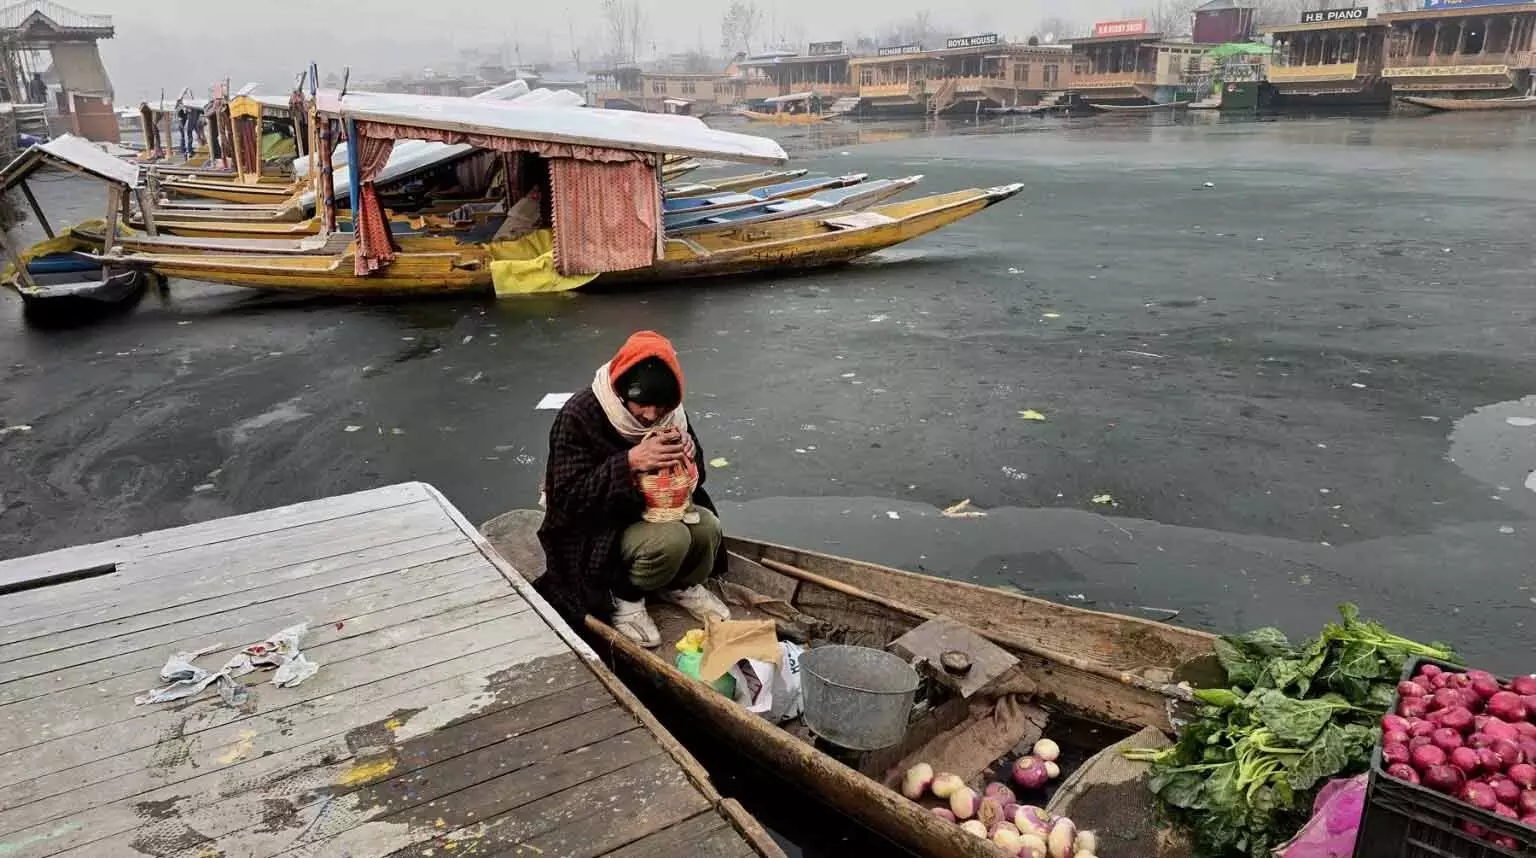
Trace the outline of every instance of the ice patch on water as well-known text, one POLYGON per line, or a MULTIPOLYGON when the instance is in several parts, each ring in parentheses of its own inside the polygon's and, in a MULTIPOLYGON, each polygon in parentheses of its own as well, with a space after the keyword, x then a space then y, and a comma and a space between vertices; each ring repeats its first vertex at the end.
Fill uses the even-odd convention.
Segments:
POLYGON ((254 434, 260 430, 301 420, 311 415, 298 407, 299 398, 294 398, 278 404, 268 411, 234 424, 229 430, 232 443, 238 445, 245 443, 254 434))

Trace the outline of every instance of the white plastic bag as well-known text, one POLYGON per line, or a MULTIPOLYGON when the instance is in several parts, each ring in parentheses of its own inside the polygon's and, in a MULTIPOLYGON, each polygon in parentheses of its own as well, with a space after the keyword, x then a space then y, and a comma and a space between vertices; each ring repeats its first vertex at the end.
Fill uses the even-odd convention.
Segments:
POLYGON ((799 717, 803 708, 799 659, 803 649, 794 643, 780 641, 781 665, 750 659, 742 659, 732 666, 729 673, 736 681, 735 701, 746 709, 772 722, 777 723, 799 717))

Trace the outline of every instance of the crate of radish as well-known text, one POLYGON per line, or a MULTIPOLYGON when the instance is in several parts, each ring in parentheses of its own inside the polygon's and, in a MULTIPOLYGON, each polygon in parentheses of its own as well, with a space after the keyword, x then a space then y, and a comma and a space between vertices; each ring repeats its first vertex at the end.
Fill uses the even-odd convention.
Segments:
POLYGON ((1051 815, 1041 807, 1018 802, 1043 791, 1048 782, 1061 774, 1056 762, 1060 753, 1057 742, 1042 738, 1034 746, 1031 754, 1019 758, 1011 767, 1011 785, 999 782, 988 783, 979 793, 957 775, 936 772, 929 763, 917 763, 905 772, 900 790, 908 799, 923 802, 930 796, 942 803, 929 808, 934 814, 979 838, 989 840, 1007 855, 1022 858, 1095 858, 1097 839, 1093 831, 1080 831, 1071 819, 1051 815))
POLYGON ((1392 713, 1382 718, 1382 740, 1377 748, 1355 858, 1406 858, 1454 856, 1536 855, 1536 675, 1505 680, 1484 671, 1469 670, 1428 659, 1418 659, 1407 666, 1392 713))

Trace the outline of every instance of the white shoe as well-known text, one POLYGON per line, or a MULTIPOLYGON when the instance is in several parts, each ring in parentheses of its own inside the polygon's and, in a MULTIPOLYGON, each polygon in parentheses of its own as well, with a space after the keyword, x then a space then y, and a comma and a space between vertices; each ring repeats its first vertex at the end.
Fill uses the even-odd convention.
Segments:
POLYGON ((661 637, 658 629, 648 613, 644 601, 631 602, 615 598, 612 625, 616 630, 627 638, 647 648, 656 648, 661 644, 661 637))
POLYGON ((730 620, 730 610, 718 597, 701 585, 695 585, 681 590, 664 590, 656 594, 658 598, 679 605, 701 622, 707 623, 711 616, 721 620, 730 620))

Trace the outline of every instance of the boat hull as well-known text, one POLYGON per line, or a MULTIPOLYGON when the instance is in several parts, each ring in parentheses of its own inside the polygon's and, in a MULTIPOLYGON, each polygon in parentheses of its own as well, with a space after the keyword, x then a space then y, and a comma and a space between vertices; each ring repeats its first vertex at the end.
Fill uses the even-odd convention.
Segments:
POLYGON ((1399 100, 1405 103, 1431 110, 1444 112, 1530 110, 1536 110, 1536 96, 1529 96, 1485 99, 1469 98, 1464 99, 1414 96, 1398 96, 1399 100))
POLYGON ((836 114, 811 114, 799 113, 795 114, 773 113, 766 113, 757 111, 741 110, 735 114, 754 122, 760 122, 781 125, 813 125, 836 118, 836 114))
POLYGON ((237 182, 205 182, 189 180, 185 181, 166 181, 159 186, 163 192, 177 196, 220 201, 241 204, 280 204, 294 196, 294 188, 288 184, 248 184, 237 182))

